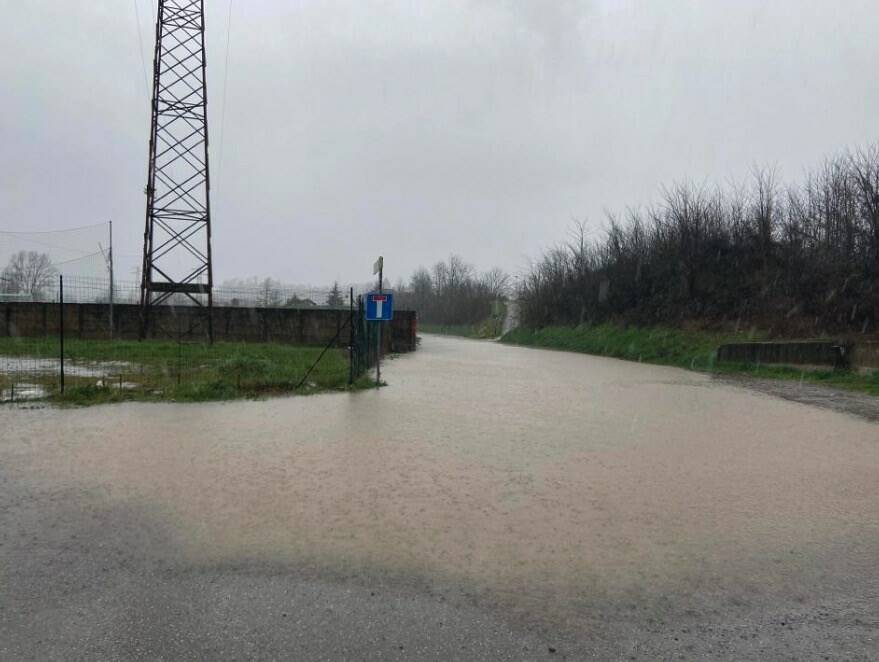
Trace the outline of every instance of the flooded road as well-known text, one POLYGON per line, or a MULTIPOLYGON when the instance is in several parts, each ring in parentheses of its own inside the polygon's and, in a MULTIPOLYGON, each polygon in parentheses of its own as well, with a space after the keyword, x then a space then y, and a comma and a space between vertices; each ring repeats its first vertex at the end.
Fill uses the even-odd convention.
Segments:
POLYGON ((777 399, 686 371, 601 358, 428 336, 417 353, 387 362, 383 373, 390 385, 380 391, 201 405, 132 404, 69 410, 0 407, 0 656, 4 659, 243 659, 672 659, 877 659, 879 653, 879 425, 853 416, 777 399))

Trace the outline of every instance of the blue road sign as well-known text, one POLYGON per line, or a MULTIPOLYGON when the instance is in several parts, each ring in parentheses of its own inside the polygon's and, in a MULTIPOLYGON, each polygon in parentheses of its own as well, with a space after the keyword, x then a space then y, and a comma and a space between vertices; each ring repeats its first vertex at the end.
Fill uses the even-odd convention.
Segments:
POLYGON ((366 321, 389 321, 393 319, 393 295, 389 293, 372 292, 367 294, 366 301, 366 321))

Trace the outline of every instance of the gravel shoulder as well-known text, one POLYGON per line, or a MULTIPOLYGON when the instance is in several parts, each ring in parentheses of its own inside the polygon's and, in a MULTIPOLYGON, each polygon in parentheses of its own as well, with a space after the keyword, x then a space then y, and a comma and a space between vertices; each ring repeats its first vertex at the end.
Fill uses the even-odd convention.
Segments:
POLYGON ((729 385, 741 387, 790 401, 822 408, 859 417, 874 422, 879 422, 879 398, 868 394, 811 383, 777 379, 761 379, 740 375, 714 375, 712 380, 729 385))

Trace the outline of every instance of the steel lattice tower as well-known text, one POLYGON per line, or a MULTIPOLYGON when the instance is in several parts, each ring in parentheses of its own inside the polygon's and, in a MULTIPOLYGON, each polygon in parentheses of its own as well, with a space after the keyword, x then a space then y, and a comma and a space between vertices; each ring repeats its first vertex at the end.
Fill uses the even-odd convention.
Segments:
POLYGON ((212 295, 211 230, 206 70, 204 30, 204 0, 158 0, 153 81, 152 116, 149 149, 146 220, 141 291, 142 335, 146 335, 150 322, 151 308, 165 302, 177 293, 186 297, 196 305, 205 308, 208 334, 213 337, 211 319, 212 295))

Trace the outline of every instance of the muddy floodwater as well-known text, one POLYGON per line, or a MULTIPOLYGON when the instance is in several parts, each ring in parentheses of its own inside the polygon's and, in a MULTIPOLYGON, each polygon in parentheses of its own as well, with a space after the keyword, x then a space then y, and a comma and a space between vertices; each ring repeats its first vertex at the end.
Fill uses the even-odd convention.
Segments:
MULTIPOLYGON (((537 642, 525 660, 544 654, 579 659, 694 659, 879 659, 879 424, 853 416, 783 400, 686 371, 587 356, 428 336, 417 353, 388 361, 382 373, 390 385, 378 391, 199 405, 129 404, 82 409, 0 407, 0 474, 6 530, 36 537, 52 518, 41 509, 135 512, 162 535, 145 535, 111 523, 105 531, 108 546, 126 535, 150 562, 176 568, 272 568, 350 587, 384 586, 475 610, 537 642)), ((14 563, 36 551, 17 538, 0 545, 8 601, 17 597, 31 610, 47 609, 15 575, 14 563)), ((33 583, 63 572, 64 555, 53 542, 57 557, 33 583)), ((20 639, 28 630, 7 612, 3 624, 20 639)))

